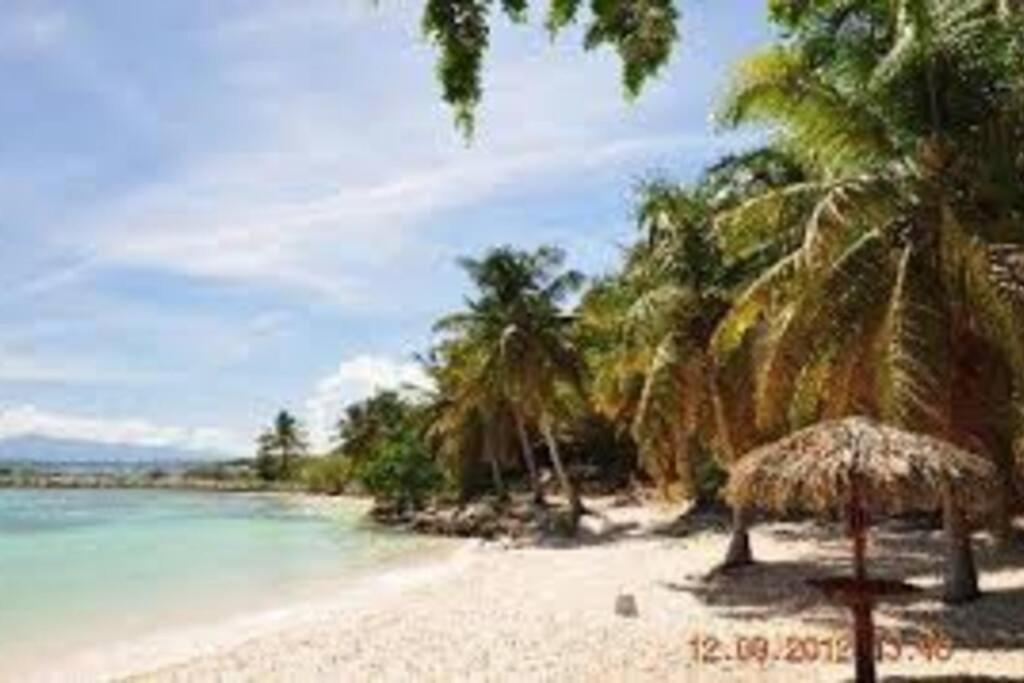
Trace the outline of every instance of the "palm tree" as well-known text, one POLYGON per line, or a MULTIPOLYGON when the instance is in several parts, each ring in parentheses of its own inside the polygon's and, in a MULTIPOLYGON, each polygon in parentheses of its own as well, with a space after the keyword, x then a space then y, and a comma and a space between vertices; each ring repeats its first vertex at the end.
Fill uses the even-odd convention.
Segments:
POLYGON ((386 390, 378 392, 365 400, 347 405, 337 425, 336 448, 337 453, 355 460, 372 450, 380 440, 398 428, 405 418, 409 408, 397 391, 386 390))
POLYGON ((438 331, 450 335, 448 344, 461 345, 460 356, 472 370, 463 374, 459 383, 476 406, 486 406, 487 429, 493 429, 503 416, 508 415, 515 428, 536 502, 543 503, 543 494, 529 433, 532 426, 542 433, 557 474, 575 516, 581 509, 579 498, 561 459, 555 432, 564 393, 577 386, 575 354, 569 340, 571 318, 562 313, 560 305, 566 296, 581 285, 582 277, 575 271, 563 271, 564 254, 559 250, 543 246, 534 252, 517 251, 507 246, 490 250, 481 260, 462 258, 459 263, 470 276, 480 294, 467 302, 467 310, 446 317, 435 326, 438 331))
POLYGON ((642 185, 637 220, 643 237, 628 252, 622 273, 597 284, 581 305, 581 334, 589 340, 588 358, 594 377, 592 390, 598 410, 627 426, 637 444, 642 466, 658 483, 665 497, 693 497, 701 493, 697 484, 698 453, 709 454, 698 442, 701 430, 708 424, 708 384, 704 352, 709 336, 726 305, 724 274, 710 234, 710 211, 707 203, 696 193, 662 181, 642 185))
MULTIPOLYGON (((741 440, 749 448, 756 443, 749 428, 747 373, 715 368, 708 353, 711 336, 739 290, 776 258, 771 250, 755 251, 727 262, 717 243, 713 216, 759 193, 804 180, 804 172, 791 157, 770 147, 727 158, 710 167, 690 189, 659 180, 641 185, 637 211, 640 240, 627 251, 623 271, 600 280, 584 298, 579 322, 592 378, 591 394, 597 410, 628 429, 637 443, 644 468, 659 485, 665 497, 695 499, 694 511, 715 501, 720 477, 715 475, 715 467, 727 465, 746 449, 736 448, 741 440)), ((730 555, 730 565, 749 563, 750 555, 744 524, 737 524, 735 549, 730 555)))
MULTIPOLYGON (((475 466, 482 453, 490 472, 493 490, 501 497, 506 497, 506 488, 502 472, 508 446, 505 425, 510 411, 496 379, 488 374, 485 355, 468 339, 457 338, 447 340, 433 349, 425 366, 436 386, 432 402, 432 413, 427 433, 441 459, 447 462, 449 471, 455 471, 462 499, 470 498, 475 488, 475 466)), ((528 462, 533 463, 531 450, 528 462)))
POLYGON ((307 452, 306 443, 297 419, 286 411, 282 410, 276 416, 271 427, 258 437, 257 465, 261 478, 268 480, 286 480, 294 476, 294 462, 307 452))
MULTIPOLYGON (((800 41, 759 54, 743 63, 724 115, 729 124, 768 123, 777 126, 783 144, 818 172, 814 178, 752 199, 718 219, 726 248, 735 255, 770 244, 796 245, 739 298, 715 334, 714 349, 719 363, 727 363, 759 325, 764 352, 755 383, 757 429, 774 436, 817 419, 855 414, 881 415, 897 425, 987 452, 1002 469, 1005 498, 1009 498, 1012 431, 1010 405, 1024 393, 1024 297, 1015 285, 1014 265, 1024 254, 1021 132, 1024 128, 1024 82, 1012 64, 1024 57, 1017 27, 989 2, 900 1, 882 17, 885 51, 867 55, 862 51, 808 49, 800 41)), ((950 540, 946 599, 959 602, 978 593, 963 516, 949 497, 945 521, 950 540)))

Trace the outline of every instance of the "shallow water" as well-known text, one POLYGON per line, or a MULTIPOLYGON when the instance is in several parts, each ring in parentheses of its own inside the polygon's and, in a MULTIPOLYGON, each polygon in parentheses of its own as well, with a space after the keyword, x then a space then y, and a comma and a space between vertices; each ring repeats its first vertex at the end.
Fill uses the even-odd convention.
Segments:
POLYGON ((163 491, 78 490, 62 491, 0 490, 0 675, 115 640, 139 637, 165 630, 172 625, 192 625, 311 598, 344 585, 348 581, 423 550, 422 540, 375 530, 363 525, 359 506, 310 504, 307 499, 273 495, 198 493, 163 491))

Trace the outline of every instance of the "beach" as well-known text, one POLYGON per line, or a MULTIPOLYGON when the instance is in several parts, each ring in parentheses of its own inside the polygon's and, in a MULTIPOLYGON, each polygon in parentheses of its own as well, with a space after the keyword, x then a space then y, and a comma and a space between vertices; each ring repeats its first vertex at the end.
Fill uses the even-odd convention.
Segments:
MULTIPOLYGON (((371 577, 331 598, 131 647, 114 648, 87 661, 70 662, 77 679, 124 679, 133 681, 354 680, 389 681, 643 681, 848 680, 853 666, 844 659, 843 639, 848 635, 848 613, 821 598, 806 579, 847 573, 849 549, 837 528, 805 522, 761 524, 751 533, 758 564, 732 575, 706 576, 722 554, 729 536, 714 524, 677 539, 652 533, 653 527, 673 514, 670 509, 612 506, 607 501, 597 506, 601 519, 588 521, 583 540, 557 546, 516 548, 501 542, 460 541, 448 554, 371 577), (631 595, 638 606, 635 618, 616 614, 616 598, 631 595)), ((887 637, 879 674, 898 678, 989 676, 984 680, 1018 680, 1024 676, 1024 573, 1019 560, 996 554, 983 539, 978 545, 984 597, 974 604, 952 609, 939 603, 940 532, 885 529, 874 535, 872 570, 883 576, 907 579, 924 590, 909 599, 878 608, 877 626, 887 637)))

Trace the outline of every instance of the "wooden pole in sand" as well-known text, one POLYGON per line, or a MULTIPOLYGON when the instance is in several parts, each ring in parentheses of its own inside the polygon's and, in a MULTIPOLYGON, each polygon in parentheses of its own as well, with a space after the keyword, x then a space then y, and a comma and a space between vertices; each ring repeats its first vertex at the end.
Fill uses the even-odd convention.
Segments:
POLYGON ((874 644, 874 630, 872 614, 873 600, 867 582, 866 548, 867 514, 863 501, 860 478, 858 473, 854 472, 851 477, 851 494, 849 506, 849 525, 854 547, 855 581, 851 607, 854 613, 855 645, 855 667, 857 683, 875 683, 876 679, 874 644))

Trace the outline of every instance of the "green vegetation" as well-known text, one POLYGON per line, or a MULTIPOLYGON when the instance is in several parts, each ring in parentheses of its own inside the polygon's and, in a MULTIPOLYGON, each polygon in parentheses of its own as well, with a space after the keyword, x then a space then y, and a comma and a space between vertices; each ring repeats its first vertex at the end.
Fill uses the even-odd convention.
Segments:
MULTIPOLYGON (((722 116, 728 124, 769 123, 778 131, 778 145, 792 152, 810 171, 810 179, 766 194, 722 217, 722 240, 741 249, 760 248, 782 239, 796 244, 768 275, 746 291, 715 335, 714 354, 726 363, 747 333, 764 338, 756 389, 755 422, 759 431, 773 438, 820 419, 857 413, 881 417, 898 426, 936 436, 988 455, 1003 472, 998 531, 1007 534, 1015 491, 1013 467, 1014 409, 1024 389, 1024 300, 1007 267, 1007 256, 1022 254, 1022 131, 1024 82, 1017 67, 1023 57, 1020 19, 989 3, 903 2, 894 14, 889 3, 859 2, 842 15, 835 8, 791 9, 785 16, 792 40, 749 57, 740 67, 722 116), (824 36, 822 23, 851 27, 824 36), (762 331, 752 331, 757 321, 770 321, 762 331)), ((952 564, 970 563, 967 529, 950 495, 946 502, 947 532, 957 537, 952 564)), ((976 594, 976 584, 947 587, 951 600, 976 594)), ((957 576, 971 576, 974 569, 953 569, 957 576)))
MULTIPOLYGON (((571 527, 585 513, 581 488, 649 481, 666 499, 716 505, 731 467, 753 449, 824 420, 860 415, 938 438, 983 456, 996 467, 1000 486, 990 527, 1008 543, 1013 513, 1019 512, 1024 410, 1024 144, 1024 21, 1016 3, 988 0, 770 0, 769 9, 781 37, 738 65, 718 116, 723 126, 767 130, 764 147, 720 160, 687 185, 663 179, 640 184, 635 203, 637 234, 618 267, 586 282, 553 246, 528 251, 504 245, 460 262, 473 288, 463 308, 437 321, 435 344, 421 358, 434 384, 426 393, 383 392, 345 410, 334 452, 293 469, 273 430, 261 444, 261 472, 302 479, 314 490, 334 492, 359 488, 398 509, 415 509, 439 498, 507 500, 513 491, 527 492, 540 516, 558 485, 571 527)), ((675 5, 667 0, 600 0, 591 4, 586 47, 611 44, 621 56, 631 94, 665 64, 677 36, 675 5)), ((480 95, 481 61, 488 45, 491 0, 428 1, 424 26, 441 50, 440 74, 446 98, 467 130, 480 95)), ((949 547, 949 600, 976 595, 967 512, 949 492, 943 496, 949 547)), ((751 562, 747 510, 737 508, 726 566, 751 562)), ((547 24, 555 32, 573 22, 582 3, 551 0, 547 24)), ((502 2, 500 8, 515 21, 524 20, 528 2, 502 2)))
MULTIPOLYGON (((457 125, 467 134, 472 134, 474 111, 482 96, 482 66, 489 43, 493 8, 500 3, 500 11, 513 23, 526 23, 530 6, 527 0, 426 0, 422 23, 425 34, 439 49, 437 72, 445 101, 454 108, 457 125)), ((585 28, 584 47, 589 50, 607 46, 616 50, 622 65, 622 83, 628 95, 636 96, 647 80, 664 67, 678 38, 676 23, 678 13, 674 0, 591 0, 585 28)), ((553 37, 576 22, 582 12, 583 0, 548 0, 544 25, 553 37)))
POLYGON ((298 473, 297 463, 307 452, 307 445, 296 418, 286 411, 281 411, 276 416, 272 426, 259 436, 257 453, 255 462, 258 475, 265 482, 285 481, 294 477, 298 473))
POLYGON ((437 492, 443 482, 443 475, 434 461, 421 436, 414 431, 407 429, 390 437, 379 445, 355 472, 364 489, 381 502, 392 505, 401 510, 421 507, 430 495, 437 492))
MULTIPOLYGON (((1024 194, 1024 17, 1019 2, 998 0, 768 0, 769 15, 781 32, 776 43, 739 63, 718 117, 725 127, 754 126, 769 133, 769 147, 718 163, 687 188, 663 181, 643 185, 636 205, 640 238, 625 251, 622 268, 594 280, 574 311, 560 311, 557 297, 542 305, 529 277, 503 285, 485 272, 484 263, 544 261, 550 249, 533 254, 498 249, 468 270, 482 294, 468 312, 440 326, 452 334, 430 356, 440 395, 434 433, 439 455, 453 473, 471 472, 474 458, 487 462, 494 491, 504 492, 508 470, 524 469, 540 502, 532 431, 538 431, 572 501, 572 479, 558 451, 579 437, 579 425, 598 416, 635 449, 638 464, 666 496, 712 500, 729 465, 753 448, 825 419, 861 414, 946 440, 990 459, 1001 480, 992 527, 1002 540, 1010 539, 1011 515, 1020 508, 1020 449, 1024 395, 1024 194), (517 434, 522 465, 512 458, 517 434)), ((590 2, 585 47, 609 44, 618 49, 631 95, 665 64, 678 35, 675 3, 644 0, 590 2)), ((494 4, 488 0, 426 3, 425 29, 440 47, 439 73, 445 96, 465 128, 481 95, 480 74, 494 4)), ((944 513, 951 546, 951 576, 972 576, 965 514, 947 494, 944 513)), ((583 3, 551 1, 546 25, 554 33, 575 21, 583 3)), ((736 510, 736 540, 728 561, 750 561, 744 511, 736 510)), ((528 2, 500 3, 513 21, 525 21, 528 2)), ((976 593, 969 581, 946 589, 951 600, 976 593)))
POLYGON ((431 495, 440 491, 444 482, 443 474, 427 444, 425 433, 428 425, 428 404, 405 397, 394 391, 382 391, 360 403, 349 406, 338 426, 338 449, 324 460, 337 463, 336 467, 344 467, 349 480, 376 498, 379 503, 402 509, 420 507, 431 495))
POLYGON ((544 500, 530 430, 536 430, 542 437, 562 489, 575 516, 583 512, 577 488, 563 462, 556 433, 581 402, 583 391, 583 368, 572 338, 572 319, 560 307, 561 302, 582 284, 582 276, 574 271, 562 271, 564 253, 545 246, 532 253, 501 246, 488 252, 482 260, 463 259, 460 263, 478 289, 478 296, 467 301, 468 310, 448 315, 435 326, 444 337, 435 355, 434 375, 447 398, 440 406, 435 434, 450 453, 466 446, 451 439, 462 440, 467 429, 483 429, 481 438, 498 493, 504 494, 498 451, 506 445, 498 442, 517 439, 535 500, 540 505, 544 500))
POLYGON ((341 495, 347 491, 353 479, 352 474, 352 466, 346 459, 334 456, 310 457, 306 462, 301 473, 301 483, 308 490, 313 493, 329 495, 341 495))

